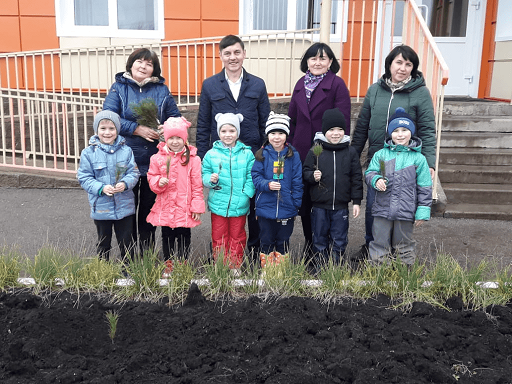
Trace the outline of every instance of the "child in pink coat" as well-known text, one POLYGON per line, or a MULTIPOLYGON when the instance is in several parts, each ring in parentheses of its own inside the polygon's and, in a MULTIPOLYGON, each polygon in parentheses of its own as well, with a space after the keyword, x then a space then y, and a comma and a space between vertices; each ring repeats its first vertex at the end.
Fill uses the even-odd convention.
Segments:
MULTIPOLYGON (((188 144, 188 128, 192 125, 183 117, 171 117, 164 124, 164 135, 165 141, 158 144, 159 152, 151 157, 149 170, 147 175, 150 188, 157 196, 155 203, 146 220, 153 225, 162 227, 162 244, 164 258, 169 261, 171 254, 176 254, 182 258, 187 258, 191 240, 191 232, 190 228, 198 226, 201 222, 200 217, 205 211, 205 203, 203 197, 203 189, 201 175, 201 161, 197 154, 197 149, 188 144)), ((172 266, 171 262, 167 262, 168 267, 172 266)))

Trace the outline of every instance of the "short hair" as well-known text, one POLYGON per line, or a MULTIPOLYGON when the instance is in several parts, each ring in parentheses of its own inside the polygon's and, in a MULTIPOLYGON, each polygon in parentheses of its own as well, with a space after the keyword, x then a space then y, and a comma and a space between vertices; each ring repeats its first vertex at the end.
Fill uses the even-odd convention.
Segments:
POLYGON ((146 48, 139 48, 131 53, 127 60, 126 67, 126 71, 130 73, 134 62, 137 60, 144 60, 151 61, 153 65, 153 72, 151 76, 159 77, 161 74, 161 68, 159 60, 157 54, 153 51, 146 48))
POLYGON ((234 45, 238 43, 240 44, 243 50, 245 50, 245 47, 243 42, 238 36, 234 35, 227 35, 220 41, 219 46, 219 51, 222 52, 222 50, 230 46, 234 45))
POLYGON ((319 42, 315 43, 308 48, 301 59, 300 68, 302 72, 306 73, 308 69, 308 65, 307 60, 312 57, 314 57, 318 54, 323 58, 325 54, 332 61, 330 69, 335 75, 340 69, 340 65, 334 54, 332 50, 328 45, 324 43, 319 42))
POLYGON ((401 54, 404 59, 409 61, 413 64, 413 68, 411 72, 412 79, 417 77, 422 73, 418 71, 419 63, 419 58, 415 51, 410 47, 406 45, 399 45, 394 47, 388 55, 385 60, 385 71, 384 78, 389 79, 391 78, 391 74, 390 69, 391 64, 396 57, 401 54))

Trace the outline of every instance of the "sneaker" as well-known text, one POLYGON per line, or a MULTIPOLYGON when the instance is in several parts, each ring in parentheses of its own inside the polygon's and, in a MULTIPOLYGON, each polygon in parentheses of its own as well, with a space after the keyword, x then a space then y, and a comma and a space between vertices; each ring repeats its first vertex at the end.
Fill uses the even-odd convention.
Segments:
POLYGON ((369 258, 369 251, 368 246, 367 244, 363 244, 360 249, 360 250, 355 253, 351 258, 352 260, 361 261, 365 260, 369 258))
POLYGON ((171 260, 166 260, 165 263, 166 266, 162 274, 162 278, 164 279, 169 278, 172 272, 173 268, 173 261, 171 260))

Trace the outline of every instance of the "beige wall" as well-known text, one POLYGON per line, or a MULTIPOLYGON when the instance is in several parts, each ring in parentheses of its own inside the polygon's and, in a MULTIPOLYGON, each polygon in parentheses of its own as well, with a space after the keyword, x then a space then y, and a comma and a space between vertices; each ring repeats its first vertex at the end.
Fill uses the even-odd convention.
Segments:
POLYGON ((501 42, 496 42, 495 59, 492 76, 491 89, 490 96, 494 98, 507 99, 512 99, 512 41, 503 41, 501 42))

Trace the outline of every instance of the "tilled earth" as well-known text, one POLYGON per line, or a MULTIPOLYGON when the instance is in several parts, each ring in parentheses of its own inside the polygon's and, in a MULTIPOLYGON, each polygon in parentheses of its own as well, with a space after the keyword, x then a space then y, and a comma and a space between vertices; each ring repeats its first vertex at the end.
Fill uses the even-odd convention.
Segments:
POLYGON ((89 295, 76 296, 67 292, 49 293, 37 296, 26 290, 0 293, 0 383, 20 383, 319 383, 512 383, 512 306, 495 306, 476 312, 463 310, 461 299, 451 298, 446 304, 452 311, 442 310, 423 303, 415 303, 407 313, 390 309, 392 302, 388 297, 382 296, 363 302, 351 300, 325 305, 314 299, 294 297, 274 300, 255 297, 236 301, 207 301, 194 283, 183 306, 169 306, 166 302, 156 303, 127 302, 115 305, 105 297, 89 295), (120 314, 116 334, 112 343, 105 314, 110 310, 118 310, 120 314))

